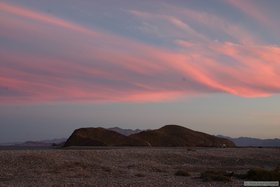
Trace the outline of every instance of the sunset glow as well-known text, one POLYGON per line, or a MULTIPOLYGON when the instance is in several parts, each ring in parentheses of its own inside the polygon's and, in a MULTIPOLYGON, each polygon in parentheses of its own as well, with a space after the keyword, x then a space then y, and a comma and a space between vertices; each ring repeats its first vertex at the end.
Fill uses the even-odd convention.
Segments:
POLYGON ((171 102, 178 102, 185 99, 190 100, 195 97, 210 97, 219 94, 223 94, 243 99, 267 98, 277 96, 280 92, 280 42, 279 38, 280 24, 278 20, 279 14, 278 9, 273 7, 280 7, 279 2, 273 1, 240 1, 232 0, 207 2, 201 1, 136 1, 120 0, 115 5, 108 1, 97 1, 55 2, 19 1, 0 1, 0 102, 3 106, 12 105, 22 105, 59 102, 72 103, 131 103, 137 104, 171 102))

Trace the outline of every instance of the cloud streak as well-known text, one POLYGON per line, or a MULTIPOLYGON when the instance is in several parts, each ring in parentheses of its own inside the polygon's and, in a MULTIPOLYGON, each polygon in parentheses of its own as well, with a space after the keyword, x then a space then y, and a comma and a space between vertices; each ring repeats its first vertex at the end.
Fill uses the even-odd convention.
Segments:
MULTIPOLYGON (((260 2, 250 1, 230 0, 228 0, 227 3, 233 7, 237 8, 239 10, 246 15, 247 15, 257 21, 261 26, 265 26, 265 27, 269 28, 271 34, 272 32, 275 36, 279 37, 279 33, 280 29, 279 22, 277 18, 278 17, 273 16, 272 12, 269 7, 267 7, 263 6, 260 2)), ((274 2, 270 2, 270 6, 274 6, 277 7, 278 5, 276 1, 274 2)))
MULTIPOLYGON (((172 44, 170 48, 164 47, 154 44, 141 42, 137 39, 128 38, 90 26, 82 25, 74 22, 17 5, 1 2, 0 7, 2 13, 0 37, 5 38, 7 45, 0 44, 0 102, 38 102, 61 101, 117 101, 140 102, 171 100, 190 95, 216 93, 227 93, 247 97, 268 96, 280 92, 280 87, 278 83, 280 79, 280 64, 278 60, 280 56, 280 48, 276 46, 262 45, 253 37, 249 38, 250 32, 239 25, 227 26, 225 20, 209 13, 188 10, 177 13, 174 7, 169 7, 169 15, 133 10, 127 11, 142 23, 146 23, 142 27, 153 24, 158 26, 160 34, 169 39, 172 44), (223 41, 217 42, 207 35, 199 32, 193 22, 197 16, 197 21, 207 29, 214 27, 224 34, 234 36, 239 43, 232 41, 223 41), (215 26, 211 25, 207 19, 219 20, 215 26), (251 42, 244 42, 246 37, 251 42)), ((151 35, 156 34, 150 31, 151 35)))

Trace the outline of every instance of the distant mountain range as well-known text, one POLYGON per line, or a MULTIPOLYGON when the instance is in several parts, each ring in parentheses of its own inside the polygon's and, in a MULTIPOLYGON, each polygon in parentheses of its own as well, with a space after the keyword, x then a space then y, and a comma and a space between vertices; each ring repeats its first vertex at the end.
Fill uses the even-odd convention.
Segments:
POLYGON ((27 146, 25 147, 32 146, 36 146, 40 147, 49 146, 59 145, 63 144, 66 140, 66 138, 61 138, 57 139, 44 140, 40 141, 28 141, 21 143, 17 143, 13 145, 18 146, 27 146))
MULTIPOLYGON (((234 138, 226 136, 221 135, 217 135, 217 137, 224 138, 229 140, 233 142, 236 146, 243 147, 251 147, 249 146, 256 147, 280 147, 280 139, 277 138, 273 139, 263 139, 248 137, 244 137, 234 138)), ((66 142, 67 138, 57 138, 59 139, 54 139, 38 141, 15 142, 11 143, 4 143, 0 144, 0 146, 12 146, 35 147, 35 146, 42 147, 47 146, 62 145, 66 142)), ((143 130, 138 129, 132 130, 134 129, 124 129, 117 127, 111 127, 113 128, 108 128, 108 130, 114 131, 122 135, 127 136, 128 136, 142 132, 143 130)))
POLYGON ((56 139, 44 140, 36 141, 32 141, 18 142, 2 143, 1 142, 0 146, 11 146, 28 147, 45 147, 50 146, 59 145, 63 143, 68 139, 65 138, 60 138, 56 139))
POLYGON ((251 146, 256 147, 280 147, 280 139, 277 138, 273 139, 260 139, 256 138, 246 137, 233 138, 221 135, 218 135, 218 137, 220 137, 228 139, 235 143, 236 146, 245 147, 251 146))

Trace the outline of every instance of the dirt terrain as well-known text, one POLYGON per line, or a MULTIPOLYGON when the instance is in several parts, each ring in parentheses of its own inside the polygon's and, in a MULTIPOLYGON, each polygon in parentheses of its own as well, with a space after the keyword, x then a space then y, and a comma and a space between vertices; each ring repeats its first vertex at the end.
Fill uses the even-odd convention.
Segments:
POLYGON ((204 182, 200 177, 201 173, 207 170, 223 171, 238 174, 246 173, 249 169, 258 168, 272 169, 280 164, 280 148, 164 148, 142 147, 90 148, 82 147, 84 148, 33 150, 0 150, 0 186, 86 186, 150 186, 154 187, 159 186, 243 186, 243 180, 231 177, 229 182, 217 181, 204 182), (178 171, 183 171, 187 172, 189 176, 178 176, 178 171))

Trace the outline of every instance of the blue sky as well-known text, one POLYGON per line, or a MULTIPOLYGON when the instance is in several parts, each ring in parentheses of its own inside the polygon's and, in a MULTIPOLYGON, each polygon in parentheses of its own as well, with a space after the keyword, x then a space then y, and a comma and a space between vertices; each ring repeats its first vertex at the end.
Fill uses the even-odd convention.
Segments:
POLYGON ((155 128, 168 124, 176 124, 212 134, 221 134, 231 136, 251 136, 263 138, 279 137, 280 127, 280 100, 279 96, 280 88, 280 52, 279 41, 280 25, 278 21, 280 4, 277 0, 257 1, 220 0, 204 1, 130 1, 126 0, 104 1, 18 1, 14 0, 6 1, 1 0, 0 5, 0 54, 1 58, 0 65, 0 142, 66 137, 76 128, 87 126, 138 128, 142 129, 155 128))

